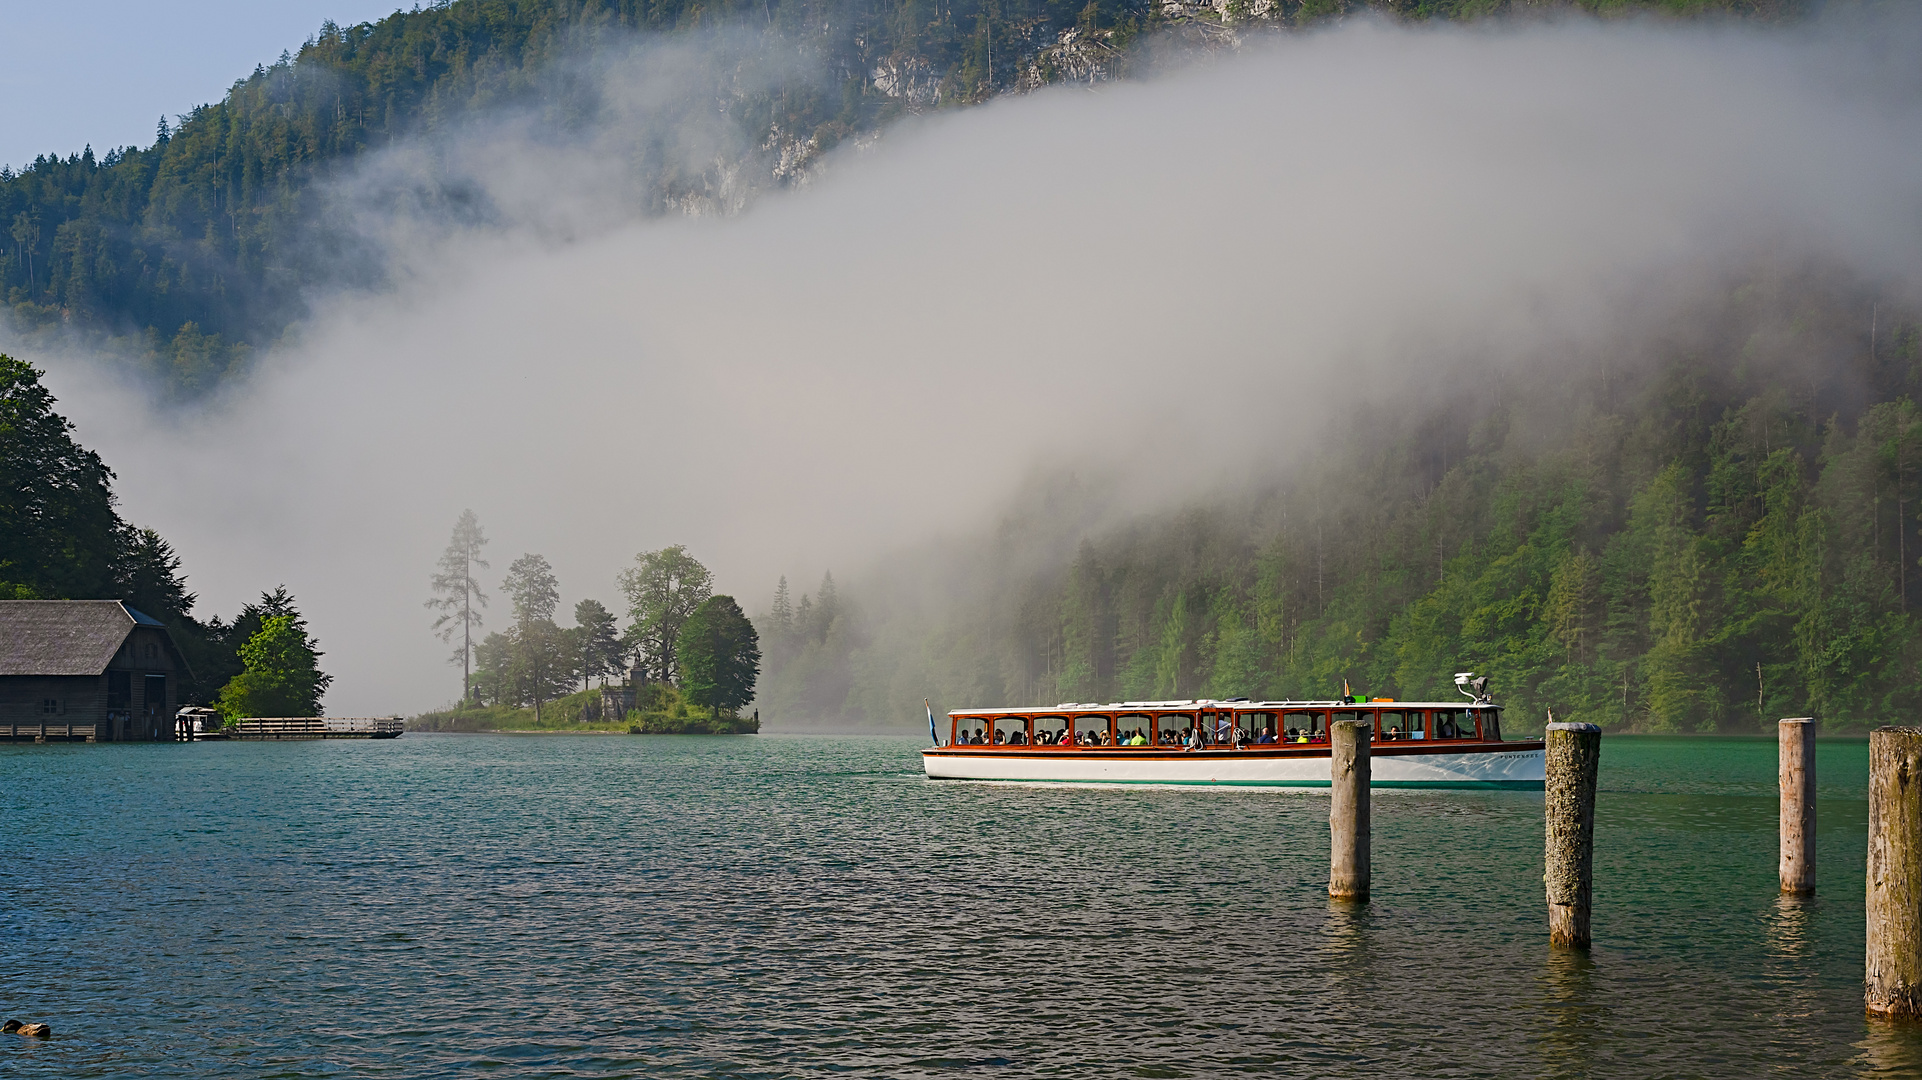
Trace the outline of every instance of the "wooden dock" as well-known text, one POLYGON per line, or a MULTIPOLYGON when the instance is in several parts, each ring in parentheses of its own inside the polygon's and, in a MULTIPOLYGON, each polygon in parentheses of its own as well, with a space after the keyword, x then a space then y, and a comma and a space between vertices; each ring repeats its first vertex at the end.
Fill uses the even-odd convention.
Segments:
MULTIPOLYGON (((237 726, 207 731, 196 730, 189 721, 175 721, 173 741, 197 741, 211 739, 395 739, 404 731, 404 719, 396 717, 260 718, 240 721, 237 726)), ((0 720, 0 743, 100 742, 102 724, 86 723, 0 720)))
POLYGON ((97 742, 97 725, 93 723, 50 722, 42 721, 27 722, 8 721, 0 723, 0 742, 27 742, 38 743, 61 742, 97 742))
POLYGON ((396 739, 404 729, 404 719, 393 717, 249 718, 227 728, 224 733, 228 738, 263 740, 357 739, 396 739))

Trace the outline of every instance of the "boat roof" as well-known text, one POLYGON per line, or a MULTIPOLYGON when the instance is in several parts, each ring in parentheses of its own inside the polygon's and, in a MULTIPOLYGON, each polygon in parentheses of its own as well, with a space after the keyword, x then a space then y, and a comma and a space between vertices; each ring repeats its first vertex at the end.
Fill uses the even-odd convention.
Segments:
POLYGON ((1200 708, 1227 709, 1233 711, 1282 711, 1294 709, 1389 707, 1397 708, 1498 709, 1502 707, 1486 702, 1444 701, 1404 701, 1382 699, 1353 703, 1341 699, 1304 700, 1194 699, 1166 701, 1134 701, 1107 703, 1063 703, 1052 706, 949 710, 949 716, 1032 715, 1042 713, 1072 713, 1188 711, 1200 708))

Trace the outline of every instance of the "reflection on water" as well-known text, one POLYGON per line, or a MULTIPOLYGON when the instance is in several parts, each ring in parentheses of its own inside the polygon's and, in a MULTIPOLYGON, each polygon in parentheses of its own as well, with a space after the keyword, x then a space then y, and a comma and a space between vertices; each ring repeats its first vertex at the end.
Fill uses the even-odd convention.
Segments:
POLYGON ((1337 1013, 1367 1016, 1375 1005, 1377 959, 1371 927, 1371 905, 1332 898, 1325 898, 1326 906, 1318 952, 1320 963, 1327 974, 1327 986, 1330 997, 1329 1007, 1337 1013))
POLYGON ((1540 993, 1542 1022, 1541 1031, 1542 1060, 1541 1076, 1585 1076, 1590 1074, 1596 1054, 1596 1042, 1603 1010, 1595 1001, 1594 962, 1586 950, 1544 946, 1540 993))
POLYGON ((1853 1061, 1858 1076, 1915 1078, 1922 1075, 1922 1021, 1871 1018, 1865 1021, 1865 1034, 1856 1044, 1859 1054, 1853 1061))
POLYGON ((59 1037, 41 1046, 0 1039, 0 1074, 49 1077, 468 1076, 952 1076, 991 1069, 1008 1076, 1609 1076, 1916 1075, 1922 1033, 1865 1024, 1861 1004, 1864 745, 1821 745, 1821 889, 1812 901, 1777 900, 1772 742, 1607 738, 1596 838, 1593 952, 1547 947, 1540 793, 1380 791, 1373 802, 1373 902, 1361 907, 1330 902, 1325 794, 926 783, 911 739, 408 737, 393 743, 0 746, 0 810, 13 846, 0 864, 0 1001, 13 1017, 51 1022, 59 1037))
POLYGON ((1790 963, 1799 962, 1807 957, 1812 947, 1813 916, 1818 902, 1815 897, 1778 894, 1766 919, 1771 958, 1790 963))

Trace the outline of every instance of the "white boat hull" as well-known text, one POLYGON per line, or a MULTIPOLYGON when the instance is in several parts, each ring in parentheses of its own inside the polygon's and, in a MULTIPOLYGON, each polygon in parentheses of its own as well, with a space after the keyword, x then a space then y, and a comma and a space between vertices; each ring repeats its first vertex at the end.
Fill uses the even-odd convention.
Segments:
MULTIPOLYGON (((930 779, 1135 785, 1220 786, 1313 788, 1330 786, 1330 759, 1327 749, 1280 750, 1263 747, 1182 752, 1157 749, 1054 747, 1013 748, 960 746, 923 750, 924 770, 930 779)), ((1544 745, 1536 741, 1427 748, 1406 744, 1371 748, 1371 784, 1379 787, 1543 789, 1545 766, 1544 745)))

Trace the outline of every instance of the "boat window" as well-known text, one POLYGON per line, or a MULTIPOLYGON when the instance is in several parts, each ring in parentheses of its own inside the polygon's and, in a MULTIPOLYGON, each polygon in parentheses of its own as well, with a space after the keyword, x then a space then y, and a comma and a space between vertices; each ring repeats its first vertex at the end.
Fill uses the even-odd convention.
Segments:
POLYGON ((1370 737, 1373 737, 1372 723, 1374 716, 1373 710, 1364 711, 1356 710, 1337 710, 1330 713, 1330 725, 1346 721, 1358 721, 1370 724, 1370 737))
POLYGON ((1435 739, 1472 739, 1477 737, 1475 717, 1472 711, 1464 709, 1438 709, 1433 712, 1432 720, 1435 739))
POLYGON ((1500 724, 1500 707, 1496 706, 1477 710, 1481 738, 1488 741, 1503 741, 1500 724))
POLYGON ((1027 717, 1003 717, 995 720, 993 726, 993 742, 997 745, 1025 745, 1029 743, 1027 717))
POLYGON ((1123 714, 1118 717, 1115 723, 1117 741, 1122 745, 1152 745, 1155 730, 1153 718, 1146 714, 1123 714))
POLYGON ((1178 745, 1186 739, 1195 722, 1195 714, 1181 713, 1179 714, 1161 714, 1156 717, 1156 744, 1165 746, 1178 745))
POLYGON ((1069 722, 1067 716, 1037 716, 1032 723, 1033 738, 1036 745, 1065 745, 1069 722))
POLYGON ((1109 718, 1104 715, 1074 717, 1073 727, 1076 744, 1084 746, 1113 745, 1113 738, 1109 718))
POLYGON ((1277 715, 1272 712, 1255 711, 1237 713, 1237 724, 1243 743, 1254 744, 1274 743, 1279 740, 1282 729, 1279 725, 1277 715))
POLYGON ((1418 710, 1384 710, 1380 712, 1379 727, 1381 737, 1388 740, 1421 739, 1425 737, 1422 712, 1418 710))
POLYGON ((1280 718, 1282 740, 1288 742, 1325 742, 1327 738, 1326 714, 1318 712, 1295 711, 1283 713, 1280 718))
POLYGON ((1204 743, 1210 745, 1232 745, 1235 733, 1234 715, 1229 711, 1203 713, 1201 726, 1204 743))
POLYGON ((986 744, 989 740, 986 720, 978 717, 964 717, 957 720, 955 740, 956 744, 968 744, 975 745, 986 744))

